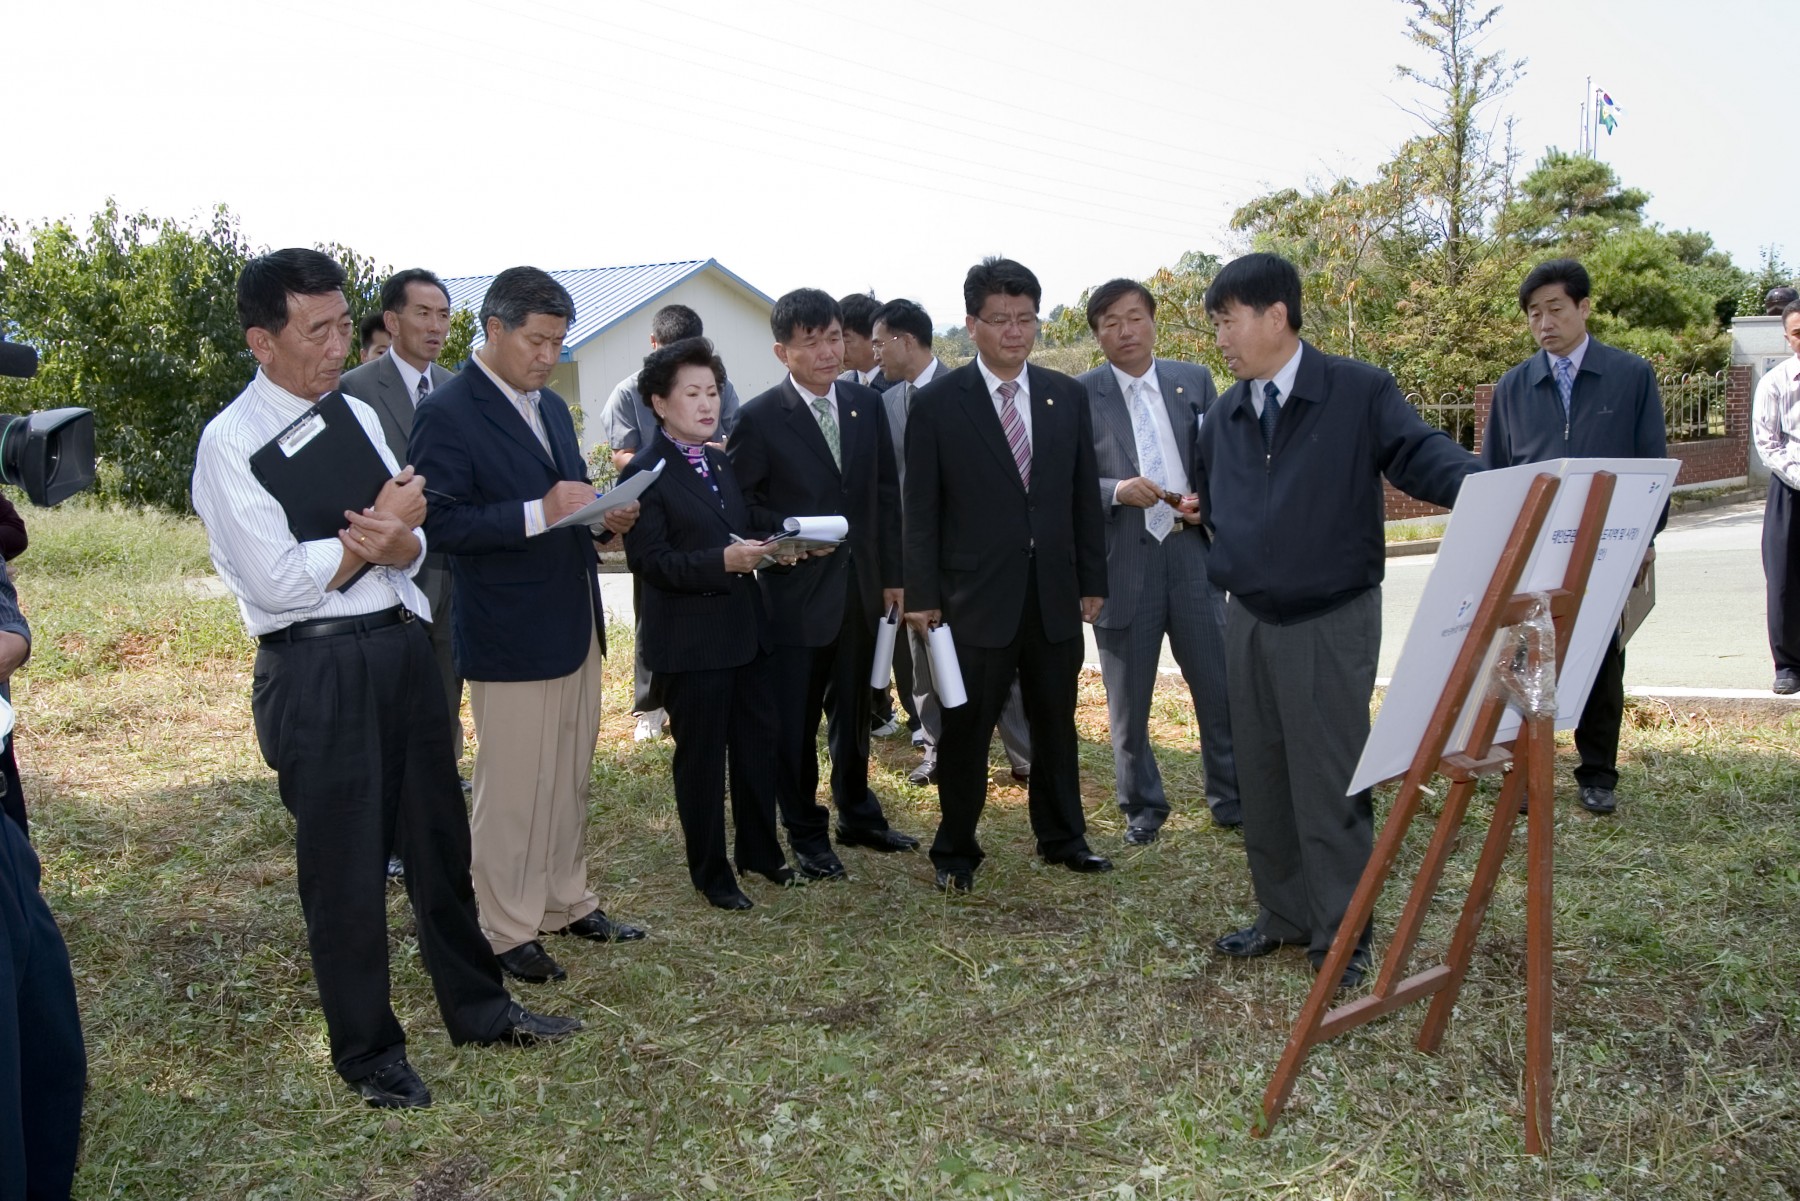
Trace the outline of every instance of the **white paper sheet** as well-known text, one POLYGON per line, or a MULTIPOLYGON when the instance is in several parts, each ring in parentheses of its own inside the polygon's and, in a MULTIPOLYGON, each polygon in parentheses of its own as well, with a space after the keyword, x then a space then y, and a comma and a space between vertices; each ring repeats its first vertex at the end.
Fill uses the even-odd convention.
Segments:
POLYGON ((658 479, 668 460, 662 459, 649 471, 640 472, 606 492, 599 494, 594 501, 551 525, 549 529, 560 529, 578 525, 600 527, 607 512, 634 502, 658 479))
POLYGON ((968 701, 949 625, 939 625, 930 630, 927 637, 934 685, 940 707, 947 709, 960 707, 968 701))
MULTIPOLYGON (((1542 472, 1561 476, 1563 481, 1519 585, 1521 593, 1560 588, 1593 474, 1610 470, 1617 478, 1596 559, 1558 681, 1556 729, 1571 729, 1576 725, 1638 569, 1681 465, 1677 459, 1562 459, 1473 474, 1465 479, 1450 523, 1414 617, 1396 671, 1349 787, 1351 793, 1406 773, 1466 639, 1475 610, 1500 559, 1532 481, 1542 472)), ((1484 670, 1464 705, 1445 749, 1455 753, 1465 746, 1487 684, 1484 670)), ((1511 742, 1521 725, 1517 712, 1508 709, 1494 740, 1511 742)))
POLYGON ((843 541, 848 532, 848 523, 845 517, 838 515, 805 517, 789 517, 784 519, 782 536, 814 542, 835 544, 843 541))
POLYGON ((900 617, 898 608, 891 606, 884 618, 878 622, 870 682, 871 688, 885 690, 890 682, 893 658, 900 617))

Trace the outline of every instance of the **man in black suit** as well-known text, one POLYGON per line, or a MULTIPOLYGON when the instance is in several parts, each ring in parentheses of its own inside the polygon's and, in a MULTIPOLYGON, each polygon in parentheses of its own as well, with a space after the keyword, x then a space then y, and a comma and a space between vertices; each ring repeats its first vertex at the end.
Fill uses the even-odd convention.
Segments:
MULTIPOLYGON (((342 375, 340 390, 369 404, 379 416, 385 440, 396 459, 405 465, 415 411, 434 389, 450 382, 454 375, 436 364, 449 328, 451 312, 447 291, 435 274, 419 267, 396 272, 382 284, 380 317, 392 342, 388 352, 342 375)), ((448 557, 440 551, 430 549, 414 580, 431 605, 430 640, 442 679, 451 720, 454 755, 460 761, 464 747, 461 717, 463 681, 456 671, 451 647, 452 607, 448 557)))
POLYGON ((1041 288, 1034 274, 1017 262, 995 257, 970 269, 964 284, 966 325, 978 352, 976 360, 934 380, 915 398, 906 433, 905 562, 909 624, 920 630, 949 625, 969 701, 944 711, 938 782, 942 819, 930 851, 940 889, 967 892, 983 855, 975 834, 987 791, 987 747, 1016 675, 1023 695, 1033 750, 1028 805, 1039 852, 1048 861, 1080 872, 1109 871, 1112 863, 1088 849, 1079 783, 1074 715, 1083 649, 1081 623, 1094 621, 1107 593, 1104 537, 1094 445, 1085 390, 1076 380, 1026 363, 1037 336, 1041 288))
MULTIPOLYGON (((1214 530, 1206 571, 1215 588, 1228 595, 1224 654, 1246 852, 1260 913, 1252 925, 1220 936, 1214 949, 1234 958, 1256 958, 1289 944, 1306 947, 1316 971, 1328 951, 1372 850, 1371 792, 1347 793, 1367 733, 1380 639, 1380 584, 1385 569, 1383 476, 1406 494, 1449 508, 1478 461, 1406 403, 1391 374, 1353 359, 1324 355, 1301 339, 1301 283, 1295 266, 1273 254, 1243 255, 1220 271, 1203 297, 1220 349, 1239 382, 1209 408, 1195 444, 1197 511, 1214 530)), ((1339 986, 1355 987, 1368 966, 1368 928, 1339 986)))
POLYGON ((846 871, 830 846, 826 811, 817 804, 817 730, 826 712, 838 842, 891 852, 916 849, 919 840, 891 829, 868 783, 870 684, 876 624, 890 608, 902 604, 900 526, 896 461, 881 397, 870 388, 838 377, 843 361, 842 317, 838 301, 818 289, 798 289, 779 298, 770 315, 776 355, 790 373, 782 383, 744 404, 727 449, 756 530, 779 530, 785 518, 840 515, 848 521, 848 538, 831 553, 763 570, 759 575, 777 649, 780 725, 778 799, 799 872, 814 879, 841 877, 846 871))
POLYGON ((844 369, 838 378, 869 386, 880 394, 891 384, 881 366, 880 348, 874 343, 873 322, 880 303, 872 293, 852 293, 839 299, 844 331, 844 369))
MULTIPOLYGON (((595 538, 586 527, 552 528, 595 499, 566 403, 546 386, 575 313, 571 297, 554 278, 532 267, 514 267, 496 276, 481 306, 484 341, 463 371, 419 407, 410 442, 412 464, 431 482, 432 498, 425 525, 428 542, 453 556, 454 651, 458 668, 471 683, 471 705, 478 735, 472 819, 472 871, 483 927, 505 971, 519 979, 538 983, 566 975, 538 939, 545 932, 602 942, 641 939, 643 931, 608 920, 586 882, 585 832, 589 779, 598 731, 605 622, 598 588, 595 538)), ((629 529, 638 512, 636 504, 607 512, 602 540, 629 529)))
MULTIPOLYGON (((1496 385, 1482 447, 1483 464, 1495 468, 1565 457, 1664 458, 1666 453, 1665 416, 1652 364, 1640 357, 1596 342, 1588 334, 1590 277, 1579 261, 1558 258, 1540 264, 1527 274, 1518 291, 1519 304, 1542 351, 1508 371, 1496 385)), ((1598 815, 1610 815, 1616 809, 1617 754, 1624 704, 1622 648, 1616 630, 1605 652, 1573 737, 1581 760, 1574 772, 1581 806, 1598 815)), ((1666 506, 1656 530, 1666 522, 1666 506)))

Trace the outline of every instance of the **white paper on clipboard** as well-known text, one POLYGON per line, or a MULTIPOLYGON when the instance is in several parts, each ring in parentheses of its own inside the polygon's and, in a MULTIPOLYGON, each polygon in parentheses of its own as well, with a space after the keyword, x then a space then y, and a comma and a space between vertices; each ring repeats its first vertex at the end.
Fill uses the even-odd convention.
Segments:
POLYGON ((594 501, 552 524, 549 529, 560 529, 578 525, 587 526, 599 526, 607 512, 634 502, 658 479, 667 461, 662 459, 650 470, 637 473, 608 491, 598 495, 594 501))

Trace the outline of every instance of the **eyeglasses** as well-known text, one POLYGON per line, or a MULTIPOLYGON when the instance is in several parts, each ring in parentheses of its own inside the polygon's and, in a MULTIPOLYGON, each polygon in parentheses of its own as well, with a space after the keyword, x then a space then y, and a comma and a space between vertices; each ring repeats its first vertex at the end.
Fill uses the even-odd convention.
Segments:
POLYGON ((976 319, 991 329, 1000 330, 1016 328, 1022 330, 1032 330, 1039 324, 1040 318, 1035 314, 1018 317, 1006 315, 990 317, 980 317, 976 319))
POLYGON ((895 334, 884 338, 876 338, 872 339, 872 343, 877 346, 887 346, 901 341, 911 336, 904 334, 895 334))

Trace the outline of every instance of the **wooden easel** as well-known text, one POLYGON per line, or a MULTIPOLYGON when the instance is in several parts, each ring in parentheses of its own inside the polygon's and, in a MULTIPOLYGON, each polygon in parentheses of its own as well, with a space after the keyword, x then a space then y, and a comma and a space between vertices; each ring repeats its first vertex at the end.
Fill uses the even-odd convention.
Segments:
MULTIPOLYGON (((1450 1019, 1504 860, 1522 798, 1528 798, 1526 971, 1525 1144, 1528 1153, 1547 1154, 1550 1142, 1552 994, 1551 954, 1554 716, 1525 716, 1515 745, 1492 743, 1507 704, 1491 696, 1481 699, 1466 748, 1446 756, 1447 743, 1472 689, 1485 681, 1495 633, 1524 619, 1533 597, 1516 591, 1562 481, 1542 473, 1533 482, 1401 788, 1264 1096, 1261 1118, 1252 1133, 1263 1137, 1285 1109, 1300 1069, 1312 1047, 1429 995, 1434 997, 1417 1043, 1421 1051, 1436 1052, 1450 1019), (1435 773, 1453 782, 1371 994, 1332 1008, 1330 1003, 1420 806, 1424 786, 1435 773), (1510 767, 1444 964, 1402 978, 1479 777, 1510 767)), ((1613 474, 1599 471, 1592 480, 1562 585, 1548 593, 1555 630, 1556 667, 1559 678, 1617 480, 1613 474)))

